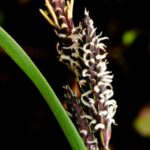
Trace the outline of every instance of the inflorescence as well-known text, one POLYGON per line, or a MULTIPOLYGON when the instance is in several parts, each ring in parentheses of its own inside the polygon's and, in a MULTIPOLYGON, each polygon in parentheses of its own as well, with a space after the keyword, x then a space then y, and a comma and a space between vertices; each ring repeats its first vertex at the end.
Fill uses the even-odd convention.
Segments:
POLYGON ((115 124, 115 120, 113 118, 116 112, 117 105, 115 100, 112 98, 113 94, 113 88, 111 84, 113 77, 112 73, 109 71, 107 71, 107 65, 108 63, 106 57, 107 57, 106 46, 103 41, 109 38, 107 37, 102 37, 102 33, 96 36, 96 29, 94 26, 93 20, 89 17, 89 13, 85 8, 84 16, 83 20, 79 24, 78 26, 75 26, 73 20, 73 10, 74 0, 45 0, 46 9, 44 10, 40 9, 40 11, 45 18, 54 28, 54 30, 59 39, 57 46, 56 46, 60 62, 64 63, 75 74, 78 87, 80 91, 80 95, 76 95, 72 89, 68 85, 64 86, 66 92, 65 97, 67 100, 67 104, 70 109, 70 113, 72 117, 76 120, 75 123, 78 130, 86 145, 88 150, 99 150, 100 148, 96 134, 96 133, 100 132, 100 139, 102 146, 104 150, 109 150, 109 143, 111 136, 111 123, 115 124))

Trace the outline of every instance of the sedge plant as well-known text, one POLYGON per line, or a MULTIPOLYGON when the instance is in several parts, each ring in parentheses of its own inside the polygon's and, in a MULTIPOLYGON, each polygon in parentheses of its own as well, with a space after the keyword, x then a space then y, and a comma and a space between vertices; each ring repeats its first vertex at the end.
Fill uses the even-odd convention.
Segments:
POLYGON ((57 97, 47 81, 31 59, 19 45, 4 29, 0 28, 0 45, 4 50, 16 63, 26 74, 31 80, 35 85, 39 91, 43 96, 50 108, 54 114, 59 124, 63 131, 73 150, 109 150, 109 144, 111 137, 111 125, 116 123, 113 118, 116 112, 117 105, 115 100, 112 99, 113 93, 113 88, 111 84, 113 77, 112 73, 106 69, 108 64, 106 46, 103 41, 108 39, 108 37, 103 37, 101 33, 97 35, 93 20, 89 17, 89 13, 85 8, 84 16, 83 20, 79 24, 78 26, 75 26, 73 20, 73 12, 74 0, 45 0, 45 9, 40 9, 40 11, 43 16, 50 24, 53 28, 58 38, 58 42, 56 48, 58 55, 59 61, 66 65, 75 75, 75 82, 77 85, 78 93, 71 88, 68 84, 63 87, 65 90, 64 97, 66 101, 67 107, 66 111, 57 97))

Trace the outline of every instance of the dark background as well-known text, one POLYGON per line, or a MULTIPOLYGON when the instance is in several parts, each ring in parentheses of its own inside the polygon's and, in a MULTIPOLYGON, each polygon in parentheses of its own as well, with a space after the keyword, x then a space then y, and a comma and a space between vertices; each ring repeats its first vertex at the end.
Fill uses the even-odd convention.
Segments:
MULTIPOLYGON (((133 127, 133 121, 137 116, 140 110, 145 106, 149 106, 150 80, 149 76, 150 60, 150 34, 149 11, 148 2, 145 0, 139 2, 132 0, 75 0, 74 15, 74 21, 76 25, 82 19, 85 6, 90 11, 90 15, 94 21, 95 26, 98 27, 97 32, 101 32, 102 30, 104 36, 109 36, 109 41, 107 41, 109 68, 114 74, 114 78, 113 85, 115 94, 113 98, 117 100, 118 108, 115 117, 118 126, 113 126, 111 144, 114 150, 147 150, 149 147, 149 138, 140 135, 133 127), (125 44, 122 39, 123 34, 131 30, 137 31, 138 34, 135 40, 130 44, 125 44)), ((33 84, 11 59, 0 49, 0 140, 0 149, 5 150, 9 148, 17 150, 26 150, 30 149, 35 150, 45 150, 56 149, 69 150, 71 149, 68 143, 52 113, 45 101, 33 84)), ((70 73, 65 66, 59 63, 56 54, 55 45, 57 40, 52 28, 44 19, 39 12, 39 8, 44 8, 44 0, 12 0, 8 1, 0 0, 0 25, 22 46, 42 72, 62 102, 63 102, 63 95, 62 86, 66 84, 70 79, 70 73)))

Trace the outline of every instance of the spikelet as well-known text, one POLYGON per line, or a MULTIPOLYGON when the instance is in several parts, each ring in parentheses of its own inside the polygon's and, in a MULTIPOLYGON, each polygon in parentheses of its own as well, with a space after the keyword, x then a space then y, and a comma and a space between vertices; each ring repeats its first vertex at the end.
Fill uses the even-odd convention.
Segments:
POLYGON ((75 74, 76 78, 81 94, 78 98, 69 86, 65 86, 66 92, 65 96, 68 102, 68 105, 76 121, 77 128, 83 139, 86 145, 88 150, 99 150, 97 141, 95 134, 100 131, 100 139, 104 150, 109 150, 109 143, 111 136, 111 127, 112 123, 115 124, 115 120, 113 118, 116 112, 117 106, 116 101, 112 98, 113 94, 113 88, 111 84, 113 77, 112 73, 109 71, 107 71, 107 56, 106 45, 102 42, 109 37, 103 37, 101 32, 98 36, 96 33, 96 29, 94 26, 93 20, 89 17, 89 13, 85 8, 84 17, 77 27, 74 26, 73 19, 73 0, 46 0, 47 11, 39 10, 46 19, 54 28, 56 35, 60 38, 56 46, 59 58, 59 61, 67 65, 70 70, 75 74))

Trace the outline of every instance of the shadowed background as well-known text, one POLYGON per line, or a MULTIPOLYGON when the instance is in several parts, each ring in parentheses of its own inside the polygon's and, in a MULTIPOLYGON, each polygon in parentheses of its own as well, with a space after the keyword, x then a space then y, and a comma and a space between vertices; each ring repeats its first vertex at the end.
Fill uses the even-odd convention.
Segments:
MULTIPOLYGON (((112 71, 114 75, 113 87, 115 93, 113 98, 117 100, 118 106, 117 112, 115 118, 117 126, 113 126, 111 144, 112 150, 147 150, 150 134, 150 87, 150 75, 149 71, 150 65, 150 34, 149 11, 148 6, 145 0, 138 2, 131 0, 75 0, 74 15, 74 19, 76 26, 81 19, 82 19, 85 7, 90 11, 90 15, 93 20, 98 33, 102 31, 104 36, 108 36, 110 39, 106 43, 108 51, 108 60, 109 62, 108 69, 112 71)), ((0 48, 0 140, 0 149, 5 150, 9 148, 19 150, 26 150, 30 149, 37 150, 44 150, 55 149, 70 150, 70 147, 52 113, 43 98, 32 83, 8 56, 0 48)), ((58 62, 55 47, 57 40, 52 28, 46 21, 39 12, 39 8, 43 8, 44 4, 44 0, 12 0, 8 1, 0 0, 0 24, 24 49, 39 68, 50 84, 62 102, 63 102, 63 93, 62 86, 71 81, 72 76, 65 66, 58 62)))

